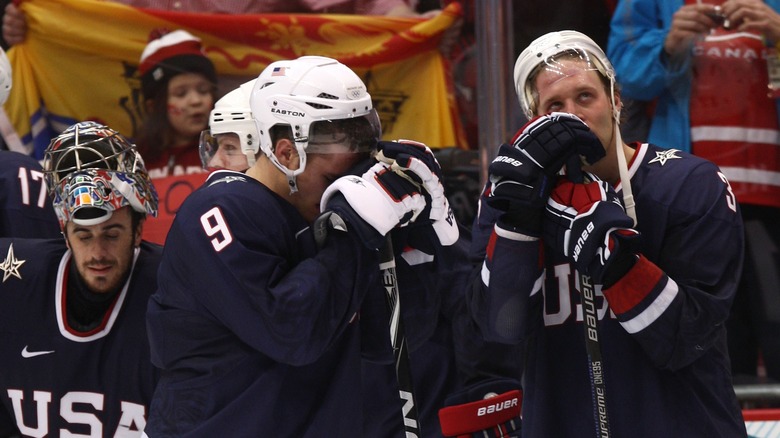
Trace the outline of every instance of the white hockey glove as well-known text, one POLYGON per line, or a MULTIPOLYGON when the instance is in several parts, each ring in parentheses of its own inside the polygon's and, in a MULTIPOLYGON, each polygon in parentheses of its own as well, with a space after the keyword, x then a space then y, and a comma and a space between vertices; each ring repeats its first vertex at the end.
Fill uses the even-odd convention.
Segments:
POLYGON ((426 202, 419 188, 406 178, 391 170, 389 165, 382 163, 376 163, 361 176, 351 175, 344 176, 338 179, 326 189, 322 197, 320 207, 323 214, 315 223, 315 230, 326 217, 329 227, 349 232, 356 232, 363 243, 370 248, 378 250, 384 243, 384 237, 389 231, 397 226, 404 226, 415 220, 426 207, 426 202), (331 217, 334 212, 338 218, 331 217))
POLYGON ((393 170, 412 180, 424 189, 429 200, 430 210, 428 216, 440 243, 445 246, 453 245, 458 239, 459 235, 458 226, 441 182, 442 176, 442 170, 431 149, 422 143, 410 140, 399 140, 395 142, 385 141, 379 142, 377 160, 391 165, 393 170))

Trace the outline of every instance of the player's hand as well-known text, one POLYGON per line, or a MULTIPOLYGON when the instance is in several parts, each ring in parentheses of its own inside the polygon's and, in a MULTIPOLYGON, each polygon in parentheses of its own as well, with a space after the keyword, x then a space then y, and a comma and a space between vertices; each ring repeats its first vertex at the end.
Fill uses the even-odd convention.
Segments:
POLYGON ((780 14, 769 5, 762 0, 728 0, 723 3, 721 7, 723 16, 729 26, 728 29, 743 32, 748 32, 762 35, 768 41, 776 41, 780 40, 780 14))
POLYGON ((419 142, 408 140, 399 140, 395 142, 383 141, 378 143, 377 160, 391 165, 393 170, 407 176, 424 189, 429 206, 428 217, 432 221, 432 226, 441 244, 447 246, 454 244, 459 236, 459 230, 441 182, 443 174, 439 164, 430 148, 419 142))
POLYGON ((598 161, 606 155, 606 151, 598 138, 583 121, 573 114, 558 112, 554 112, 548 115, 536 117, 527 123, 519 132, 513 142, 514 147, 524 151, 528 157, 548 174, 557 174, 573 155, 581 156, 589 165, 598 161))
POLYGON ((541 234, 542 213, 555 180, 555 176, 567 162, 575 164, 579 172, 580 156, 584 157, 587 162, 592 164, 604 157, 605 151, 600 141, 580 119, 573 115, 565 113, 551 113, 531 120, 522 128, 511 146, 505 145, 500 146, 497 156, 489 166, 489 179, 491 186, 486 201, 490 206, 506 213, 502 216, 500 226, 509 226, 528 236, 537 237, 541 234))
POLYGON ((438 411, 443 436, 461 438, 465 437, 484 438, 488 437, 517 438, 521 437, 521 420, 522 394, 519 383, 511 379, 500 379, 496 378, 468 388, 448 398, 445 403, 446 407, 438 411))
POLYGON ((9 46, 11 46, 23 42, 26 37, 27 31, 27 25, 26 16, 14 2, 9 2, 6 6, 2 21, 2 32, 3 38, 9 46))
POLYGON ((589 174, 591 182, 583 183, 574 183, 563 177, 560 178, 549 199, 546 210, 544 228, 544 237, 550 245, 558 249, 575 264, 577 271, 590 276, 595 283, 600 284, 606 289, 620 279, 633 265, 637 259, 636 252, 639 242, 639 233, 632 229, 633 221, 626 213, 617 195, 609 184, 589 174))
POLYGON ((395 226, 404 226, 415 220, 426 207, 426 201, 418 186, 390 169, 386 163, 376 163, 361 176, 349 175, 339 178, 324 191, 320 206, 323 213, 315 223, 315 235, 323 221, 327 220, 327 226, 349 232, 355 232, 358 236, 369 248, 378 249, 383 245, 385 235, 395 226))
POLYGON ((541 232, 542 213, 554 181, 554 177, 549 175, 521 150, 506 144, 502 144, 499 149, 497 156, 489 166, 489 177, 490 187, 485 198, 485 202, 492 207, 505 213, 501 216, 499 225, 503 227, 509 226, 528 236, 539 237, 541 232))
POLYGON ((683 6, 673 14, 669 30, 664 41, 664 51, 669 57, 674 58, 689 52, 695 39, 709 32, 711 29, 722 25, 722 21, 718 21, 718 16, 714 5, 710 4, 689 4, 683 6))

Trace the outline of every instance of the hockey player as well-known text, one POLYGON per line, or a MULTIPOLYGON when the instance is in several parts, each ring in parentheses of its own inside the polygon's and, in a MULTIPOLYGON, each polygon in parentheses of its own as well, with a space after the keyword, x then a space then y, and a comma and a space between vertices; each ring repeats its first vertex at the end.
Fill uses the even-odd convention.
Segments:
MULTIPOLYGON (((472 267, 467 258, 468 239, 462 239, 457 245, 443 246, 431 230, 430 224, 412 224, 392 231, 395 248, 400 248, 396 263, 402 315, 409 352, 410 368, 418 417, 418 437, 441 437, 437 413, 448 397, 458 393, 464 385, 476 379, 484 389, 486 380, 494 384, 496 379, 484 379, 478 373, 494 372, 514 362, 514 358, 474 337, 473 331, 466 326, 463 287, 467 282, 472 267), (490 354, 491 369, 485 368, 481 355, 490 354)), ((204 168, 223 168, 240 171, 254 164, 256 155, 260 150, 257 131, 249 106, 251 90, 256 80, 252 80, 231 91, 218 101, 211 113, 209 129, 201 135, 201 156, 204 168)), ((363 355, 362 367, 363 405, 365 412, 362 436, 380 438, 402 436, 404 402, 399 398, 396 372, 391 351, 385 350, 363 355)), ((379 338, 371 342, 387 344, 386 333, 387 320, 385 299, 381 296, 379 302, 363 303, 360 314, 365 322, 372 314, 379 338)), ((417 143, 416 154, 422 160, 436 160, 429 148, 417 143)), ((407 141, 404 150, 415 143, 407 141)))
MULTIPOLYGON (((185 200, 166 239, 166 252, 159 272, 160 288, 150 301, 148 318, 153 362, 163 370, 145 432, 150 438, 166 436, 353 436, 361 430, 365 413, 361 401, 361 359, 389 347, 387 318, 372 321, 361 312, 366 299, 384 304, 385 291, 380 278, 378 251, 390 230, 411 223, 433 223, 448 243, 453 241, 446 222, 441 185, 429 186, 433 169, 420 159, 408 156, 391 170, 389 164, 375 161, 358 176, 349 174, 376 151, 381 134, 379 121, 363 82, 347 67, 329 58, 306 56, 299 59, 272 63, 261 73, 251 93, 250 108, 257 125, 261 154, 247 172, 213 171, 206 183, 185 200), (366 341, 383 338, 385 344, 366 341)), ((391 143, 400 149, 382 149, 392 159, 422 150, 416 146, 391 143)))
POLYGON ((48 198, 41 165, 33 157, 17 152, 0 150, 0 185, 3 189, 0 193, 0 237, 22 237, 55 238, 60 235, 60 230, 56 216, 48 198))
MULTIPOLYGON (((0 185, 3 189, 0 193, 0 237, 32 237, 51 238, 59 236, 59 226, 50 202, 46 196, 46 189, 40 164, 33 158, 22 153, 0 150, 0 185)), ((4 105, 12 87, 12 68, 4 50, 0 47, 0 106, 4 105)))
POLYGON ((514 75, 520 105, 531 119, 510 145, 503 145, 489 168, 490 181, 481 199, 481 213, 475 225, 475 241, 485 261, 474 291, 472 311, 486 336, 497 341, 526 344, 523 404, 523 437, 627 436, 636 437, 734 437, 747 435, 731 382, 724 324, 734 295, 742 260, 743 235, 739 209, 727 180, 714 164, 686 153, 649 144, 623 144, 618 128, 621 103, 612 67, 601 48, 579 31, 550 32, 531 43, 516 60, 514 75), (589 307, 587 298, 595 293, 595 305, 589 307), (556 175, 566 162, 566 176, 556 175), (585 328, 591 343, 586 351, 585 328))
POLYGON ((141 241, 141 231, 147 215, 157 213, 157 197, 140 157, 129 142, 114 130, 90 121, 71 126, 51 142, 45 153, 45 176, 64 237, 56 240, 7 238, 0 239, 2 281, 0 285, 0 384, 0 436, 140 436, 158 373, 150 362, 144 317, 149 296, 156 288, 156 273, 162 248, 141 241))
POLYGON ((228 93, 217 101, 210 113, 208 129, 201 132, 199 150, 203 168, 208 170, 223 169, 243 171, 255 165, 256 156, 260 151, 259 134, 249 106, 251 92, 257 79, 256 78, 242 84, 228 93))

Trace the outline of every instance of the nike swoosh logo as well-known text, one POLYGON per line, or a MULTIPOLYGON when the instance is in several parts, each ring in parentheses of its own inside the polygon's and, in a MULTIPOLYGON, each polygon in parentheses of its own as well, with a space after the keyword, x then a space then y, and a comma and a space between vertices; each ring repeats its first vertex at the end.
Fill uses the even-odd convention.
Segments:
POLYGON ((22 350, 21 354, 23 358, 29 358, 47 354, 54 353, 54 350, 48 351, 28 351, 28 347, 26 345, 22 350))

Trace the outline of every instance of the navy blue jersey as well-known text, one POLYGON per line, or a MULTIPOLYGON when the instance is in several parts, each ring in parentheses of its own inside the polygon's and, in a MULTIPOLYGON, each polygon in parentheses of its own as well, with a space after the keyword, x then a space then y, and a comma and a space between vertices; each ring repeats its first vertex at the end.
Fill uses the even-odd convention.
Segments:
POLYGON ((76 331, 68 323, 64 305, 68 292, 66 287, 71 255, 62 238, 45 240, 1 238, 0 243, 0 273, 3 277, 0 287, 0 374, 0 436, 10 436, 15 428, 24 436, 65 436, 67 432, 81 436, 141 436, 158 372, 151 364, 144 317, 149 297, 156 287, 156 272, 162 248, 144 242, 138 251, 132 275, 105 315, 101 325, 86 333, 76 331))
POLYGON ((7 151, 0 151, 0 237, 18 237, 51 238, 60 236, 60 227, 48 196, 41 166, 34 158, 17 152, 7 151))
MULTIPOLYGON (((151 437, 224 436, 236 437, 281 436, 311 437, 350 436, 361 430, 363 419, 361 396, 361 324, 358 311, 366 294, 384 294, 378 270, 378 254, 363 247, 354 237, 342 232, 332 232, 323 248, 317 251, 311 229, 295 208, 261 183, 239 172, 219 171, 211 174, 204 185, 185 199, 168 234, 159 274, 159 289, 150 301, 147 315, 153 363, 163 370, 151 407, 146 433, 151 437)), ((389 340, 389 330, 385 324, 383 330, 389 340)))
MULTIPOLYGON (((456 323, 464 310, 465 288, 471 269, 466 250, 458 244, 446 248, 436 244, 424 245, 425 251, 410 246, 436 238, 429 224, 420 227, 413 225, 392 231, 395 248, 402 248, 396 256, 396 270, 401 311, 409 352, 410 370, 419 417, 419 437, 433 438, 442 436, 437 412, 445 403, 447 397, 462 387, 462 376, 457 366, 456 323)), ((364 402, 367 414, 363 433, 364 437, 405 437, 402 426, 402 411, 405 405, 399 398, 395 367, 390 350, 385 348, 386 361, 363 360, 364 402)), ((382 297, 377 305, 382 311, 374 318, 381 326, 382 336, 389 332, 386 298, 382 297)), ((366 321, 366 314, 373 301, 368 297, 361 310, 361 322, 366 321)), ((378 339, 370 342, 383 343, 378 339)))
MULTIPOLYGON (((460 240, 453 246, 441 247, 429 225, 413 226, 392 230, 394 247, 403 249, 396 256, 401 311, 409 347, 410 370, 419 414, 419 436, 429 438, 442 437, 437 411, 447 404, 449 398, 470 385, 494 378, 517 378, 520 372, 518 350, 484 340, 475 329, 466 307, 466 291, 473 273, 472 265, 468 259, 468 247, 471 240, 469 230, 460 230, 460 240), (424 250, 415 250, 414 245, 421 246, 424 250)), ((403 405, 399 399, 394 364, 363 360, 364 387, 364 405, 369 414, 366 418, 363 437, 406 437, 401 428, 401 412, 403 405), (383 385, 391 391, 378 391, 383 385)), ((376 318, 387 332, 387 316, 376 318)), ((360 313, 364 317, 371 300, 367 298, 360 313)))
MULTIPOLYGON (((629 169, 638 219, 637 229, 642 235, 642 257, 627 275, 602 294, 601 285, 596 286, 600 336, 610 426, 613 436, 650 437, 733 437, 747 434, 731 381, 724 326, 734 295, 742 264, 743 231, 736 201, 724 176, 715 165, 693 155, 639 144, 629 169)), ((474 229, 480 236, 477 255, 486 255, 480 281, 474 291, 474 313, 488 337, 505 342, 526 343, 523 415, 523 437, 581 437, 595 432, 593 408, 579 292, 579 279, 573 265, 555 248, 526 240, 492 226, 497 213, 481 202, 482 214, 474 229)))

